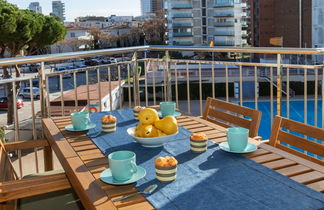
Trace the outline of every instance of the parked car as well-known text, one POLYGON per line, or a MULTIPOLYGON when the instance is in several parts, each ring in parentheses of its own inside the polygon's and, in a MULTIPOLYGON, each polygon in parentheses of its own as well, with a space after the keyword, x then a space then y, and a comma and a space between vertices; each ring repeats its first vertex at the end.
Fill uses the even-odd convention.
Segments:
POLYGON ((111 64, 111 61, 107 59, 102 59, 101 62, 103 64, 111 64))
POLYGON ((100 63, 100 61, 96 59, 93 59, 85 61, 85 65, 89 66, 93 66, 101 64, 100 63))
POLYGON ((70 65, 66 67, 66 69, 71 70, 77 68, 72 65, 70 65))
MULTIPOLYGON (((57 67, 56 66, 55 71, 63 71, 68 70, 64 67, 57 67)), ((70 73, 66 73, 68 74, 63 74, 63 78, 71 78, 72 77, 70 73)))
POLYGON ((78 68, 87 68, 87 65, 81 64, 75 66, 78 68))
MULTIPOLYGON (((0 109, 7 109, 8 107, 8 98, 6 97, 0 97, 0 109)), ((22 99, 17 99, 17 103, 16 104, 18 109, 22 108, 23 106, 24 108, 24 103, 22 99)))
MULTIPOLYGON (((20 90, 22 91, 19 92, 19 96, 23 98, 31 98, 31 94, 30 89, 31 88, 27 87, 20 90)), ((37 99, 41 98, 40 97, 40 89, 36 87, 33 87, 33 97, 37 99)))

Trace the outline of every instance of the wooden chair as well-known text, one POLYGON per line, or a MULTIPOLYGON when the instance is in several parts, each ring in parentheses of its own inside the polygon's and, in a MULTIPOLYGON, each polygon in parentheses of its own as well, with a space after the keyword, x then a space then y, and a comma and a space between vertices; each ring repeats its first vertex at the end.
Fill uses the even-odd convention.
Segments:
MULTIPOLYGON (((49 146, 46 140, 39 140, 24 142, 16 142, 4 144, 0 139, 0 210, 15 209, 19 206, 19 209, 58 209, 63 206, 62 202, 70 201, 77 198, 73 193, 69 182, 64 172, 58 173, 53 171, 49 171, 42 174, 29 175, 27 178, 19 179, 17 174, 8 155, 8 151, 31 149, 35 147, 49 147, 49 146), (42 207, 39 206, 41 203, 42 207)), ((70 205, 74 207, 80 205, 80 202, 70 205)), ((69 206, 67 205, 64 209, 69 206)))
POLYGON ((209 97, 208 97, 205 105, 204 112, 202 118, 209 121, 224 127, 231 127, 234 125, 242 127, 249 129, 249 136, 253 138, 258 135, 258 130, 261 118, 261 113, 260 111, 241 106, 231 103, 209 97), (247 119, 247 117, 251 119, 247 119))
POLYGON ((317 156, 324 158, 324 129, 312 126, 295 121, 291 120, 278 116, 276 116, 273 122, 272 130, 270 138, 269 144, 285 151, 322 165, 324 165, 324 161, 316 157, 317 156), (290 147, 293 146, 305 151, 302 152, 290 147), (312 140, 306 139, 306 138, 311 136, 312 140), (318 140, 322 143, 317 142, 318 140), (313 155, 308 154, 312 153, 313 155))

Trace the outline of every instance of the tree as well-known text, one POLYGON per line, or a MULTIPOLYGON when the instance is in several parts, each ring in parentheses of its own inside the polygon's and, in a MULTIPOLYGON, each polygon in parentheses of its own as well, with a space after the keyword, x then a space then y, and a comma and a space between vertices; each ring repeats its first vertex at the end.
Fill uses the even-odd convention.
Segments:
POLYGON ((103 34, 102 33, 99 29, 95 28, 92 28, 90 31, 90 35, 92 36, 93 44, 93 49, 100 49, 100 39, 101 39, 103 34))
MULTIPOLYGON (((58 41, 64 38, 66 31, 61 23, 56 20, 52 17, 47 17, 29 10, 20 10, 15 6, 3 0, 0 0, 0 58, 5 58, 5 52, 8 52, 10 57, 15 57, 21 54, 22 51, 27 49, 27 53, 31 53, 33 49, 38 49, 41 47, 45 47, 58 41)), ((13 90, 11 83, 7 84, 8 99, 8 103, 7 124, 13 124, 13 91, 18 92, 20 85, 17 81, 15 90, 13 90)), ((3 78, 9 78, 9 73, 5 66, 3 69, 3 78)), ((17 65, 15 67, 16 73, 16 77, 20 77, 20 71, 17 65)))
POLYGON ((161 45, 165 44, 166 39, 165 38, 166 29, 165 25, 166 23, 165 19, 151 19, 153 20, 148 20, 144 21, 142 28, 145 40, 149 45, 161 45))
POLYGON ((38 31, 28 43, 28 47, 27 52, 28 55, 32 55, 36 52, 48 46, 52 45, 61 40, 63 40, 67 32, 66 28, 59 22, 53 17, 49 16, 46 16, 35 13, 31 14, 38 20, 38 22, 42 23, 42 30, 38 31))

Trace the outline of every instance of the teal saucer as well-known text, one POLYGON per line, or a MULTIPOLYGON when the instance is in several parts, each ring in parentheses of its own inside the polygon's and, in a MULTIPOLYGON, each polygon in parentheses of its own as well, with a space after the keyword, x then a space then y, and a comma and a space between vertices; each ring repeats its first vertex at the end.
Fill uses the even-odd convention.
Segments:
POLYGON ((251 143, 248 143, 247 147, 242 151, 231 151, 229 147, 228 142, 223 142, 219 144, 220 149, 227 152, 236 153, 246 153, 255 152, 253 151, 257 150, 257 146, 251 143))
MULTIPOLYGON (((179 112, 174 112, 174 114, 172 116, 176 117, 181 116, 181 113, 179 112)), ((160 118, 162 118, 162 114, 161 111, 158 111, 158 114, 160 118)))
POLYGON ((107 169, 103 171, 100 175, 100 179, 104 182, 109 184, 118 185, 124 185, 128 184, 133 183, 143 178, 146 174, 146 170, 143 168, 139 166, 137 166, 137 172, 128 180, 123 181, 115 180, 112 176, 110 168, 107 169))
POLYGON ((77 130, 75 129, 74 128, 72 124, 66 126, 65 129, 68 131, 76 132, 77 131, 85 131, 96 127, 96 124, 95 123, 91 123, 84 129, 77 130))

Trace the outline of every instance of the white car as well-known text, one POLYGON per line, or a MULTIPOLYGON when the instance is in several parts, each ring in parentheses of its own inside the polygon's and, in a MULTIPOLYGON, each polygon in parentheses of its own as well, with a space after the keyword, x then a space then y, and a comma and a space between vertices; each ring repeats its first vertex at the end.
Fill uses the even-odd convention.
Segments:
MULTIPOLYGON (((19 93, 19 96, 25 99, 26 98, 31 98, 31 95, 30 88, 28 87, 21 89, 19 93)), ((33 97, 37 99, 41 98, 40 97, 40 89, 36 87, 33 87, 33 97)))

